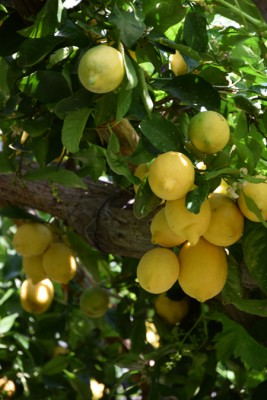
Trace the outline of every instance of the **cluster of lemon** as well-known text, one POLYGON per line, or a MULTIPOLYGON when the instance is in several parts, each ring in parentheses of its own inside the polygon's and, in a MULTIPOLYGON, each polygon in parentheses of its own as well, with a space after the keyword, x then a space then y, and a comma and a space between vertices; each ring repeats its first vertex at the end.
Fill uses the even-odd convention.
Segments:
POLYGON ((42 223, 36 222, 26 222, 18 227, 13 237, 13 247, 22 257, 22 267, 25 274, 26 278, 22 283, 20 290, 20 297, 22 308, 29 312, 37 314, 46 311, 50 306, 54 297, 54 290, 53 281, 58 283, 67 284, 74 276, 77 269, 77 265, 75 257, 71 248, 58 238, 54 236, 50 227, 42 223))
MULTIPOLYGON (((254 221, 259 221, 258 216, 248 209, 246 197, 252 198, 262 215, 263 219, 267 220, 267 206, 264 201, 267 195, 267 185, 265 181, 259 183, 245 182, 240 186, 240 194, 237 200, 231 197, 228 193, 217 190, 209 195, 202 203, 198 213, 190 212, 186 205, 186 195, 195 188, 195 166, 187 156, 181 152, 169 151, 156 157, 147 171, 147 178, 151 189, 163 202, 160 209, 151 221, 151 239, 153 243, 160 246, 146 252, 140 260, 137 269, 137 277, 140 284, 146 291, 157 294, 166 292, 178 281, 184 292, 189 296, 203 302, 219 294, 225 285, 228 270, 226 248, 239 240, 243 233, 245 217, 254 221), (180 246, 178 257, 171 247, 180 246)), ((204 154, 211 154, 216 153, 223 149, 229 141, 230 133, 229 125, 222 115, 213 111, 204 111, 197 114, 191 119, 188 129, 188 135, 193 147, 204 154)), ((146 170, 142 167, 136 175, 140 177, 146 170)), ((264 176, 258 175, 259 180, 264 180, 264 176)))

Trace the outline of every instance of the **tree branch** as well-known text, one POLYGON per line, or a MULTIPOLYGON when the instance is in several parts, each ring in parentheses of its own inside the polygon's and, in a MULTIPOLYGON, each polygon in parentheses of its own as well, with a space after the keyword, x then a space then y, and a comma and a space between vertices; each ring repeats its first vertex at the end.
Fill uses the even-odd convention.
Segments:
POLYGON ((67 225, 71 227, 93 247, 98 249, 103 252, 129 257, 139 258, 149 249, 153 247, 150 240, 150 232, 149 225, 151 217, 145 218, 141 220, 136 219, 133 213, 129 200, 133 198, 133 194, 122 190, 109 183, 101 182, 95 182, 89 179, 86 179, 88 190, 69 188, 53 184, 53 188, 47 181, 24 181, 11 174, 0 174, 0 195, 1 203, 40 210, 63 220, 67 225))

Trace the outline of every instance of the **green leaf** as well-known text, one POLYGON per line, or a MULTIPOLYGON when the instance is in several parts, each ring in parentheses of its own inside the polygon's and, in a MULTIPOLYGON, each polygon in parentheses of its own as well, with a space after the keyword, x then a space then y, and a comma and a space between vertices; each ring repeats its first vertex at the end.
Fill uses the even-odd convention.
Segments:
POLYGON ((152 113, 151 118, 147 117, 141 122, 140 127, 141 131, 150 142, 158 149, 162 152, 173 151, 177 151, 182 147, 182 142, 180 134, 177 126, 170 121, 163 117, 158 113, 152 113))
POLYGON ((129 109, 131 104, 132 98, 132 90, 127 90, 123 89, 125 90, 120 90, 120 92, 118 94, 118 100, 116 114, 116 121, 119 121, 125 116, 129 109))
POLYGON ((64 9, 63 5, 61 0, 47 0, 44 5, 40 12, 36 15, 35 21, 33 25, 20 31, 21 35, 32 38, 40 38, 45 37, 50 35, 54 35, 63 22, 64 16, 65 16, 64 9))
POLYGON ((28 180, 49 180, 52 182, 60 184, 67 187, 80 188, 86 189, 87 187, 86 185, 80 177, 72 171, 68 170, 62 169, 57 170, 56 167, 48 166, 49 167, 40 168, 37 170, 30 171, 25 174, 24 178, 28 180))
POLYGON ((17 52, 22 41, 23 41, 23 37, 17 33, 19 29, 26 25, 24 25, 23 21, 19 15, 15 11, 9 15, 9 17, 4 20, 3 24, 1 24, 1 29, 0 52, 0 56, 8 56, 13 54, 17 52))
POLYGON ((72 372, 65 370, 64 369, 64 373, 70 384, 77 393, 81 396, 80 399, 85 400, 90 400, 92 399, 90 389, 90 387, 88 383, 88 379, 87 378, 87 382, 83 382, 77 375, 72 372))
MULTIPOLYGON (((99 146, 89 143, 88 144, 88 148, 83 149, 77 153, 72 154, 72 158, 80 161, 84 165, 89 176, 96 181, 103 173, 105 171, 106 161, 106 150, 99 146)), ((79 171, 76 172, 81 176, 79 172, 83 172, 83 168, 79 171)))
POLYGON ((137 74, 133 65, 133 62, 129 56, 125 52, 124 60, 125 64, 125 68, 127 79, 127 81, 125 89, 127 90, 132 89, 137 86, 138 82, 137 74))
POLYGON ((141 219, 145 217, 151 213, 154 210, 162 203, 162 199, 158 198, 152 191, 150 187, 147 179, 145 178, 140 185, 136 194, 135 199, 133 206, 133 210, 134 214, 137 219, 141 219))
POLYGON ((52 375, 61 373, 67 366, 69 362, 69 358, 63 355, 58 355, 50 360, 45 364, 44 364, 40 370, 40 373, 43 375, 52 375))
POLYGON ((222 303, 225 304, 234 304, 241 299, 242 299, 243 291, 241 276, 240 266, 230 253, 228 257, 227 258, 228 269, 227 280, 223 289, 221 293, 222 299, 222 303))
POLYGON ((86 108, 71 112, 67 114, 64 120, 62 132, 62 142, 64 147, 69 151, 73 153, 78 152, 79 148, 79 144, 83 134, 88 118, 92 111, 92 109, 86 107, 86 108))
POLYGON ((267 300, 263 299, 264 300, 256 300, 258 299, 253 300, 238 298, 231 303, 233 304, 240 310, 246 313, 256 315, 262 317, 267 317, 267 300))
POLYGON ((67 82, 61 73, 56 71, 37 71, 39 72, 34 72, 27 76, 21 79, 18 84, 19 89, 25 93, 29 96, 34 97, 41 102, 46 103, 55 103, 66 97, 70 96, 70 90, 67 82))
POLYGON ((4 58, 0 57, 0 108, 5 105, 10 96, 10 91, 7 80, 9 67, 7 62, 6 62, 4 58))
POLYGON ((194 190, 189 191, 186 196, 186 206, 189 211, 196 214, 199 213, 202 204, 207 198, 207 196, 209 192, 209 185, 207 181, 203 180, 202 179, 201 185, 197 186, 194 190))
POLYGON ((144 0, 143 5, 143 10, 146 15, 145 22, 148 27, 152 26, 160 32, 164 32, 171 26, 177 23, 182 20, 186 12, 186 8, 182 6, 181 0, 170 0, 166 1, 150 0, 144 0))
POLYGON ((190 105, 200 110, 202 106, 207 110, 211 110, 220 111, 220 97, 219 93, 215 90, 211 84, 204 79, 199 76, 192 74, 186 74, 181 76, 178 76, 171 80, 166 82, 160 82, 160 80, 156 80, 153 86, 168 92, 173 96, 186 104, 190 105))
POLYGON ((83 109, 87 107, 91 104, 93 97, 92 93, 91 93, 87 90, 82 88, 74 93, 72 95, 62 99, 56 104, 53 110, 57 117, 61 119, 64 119, 68 113, 81 109, 83 109))
POLYGON ((12 328, 19 314, 15 313, 1 319, 0 320, 0 335, 3 335, 9 332, 12 328))
POLYGON ((244 327, 236 322, 228 318, 226 315, 217 313, 212 314, 212 318, 221 323, 222 323, 223 327, 221 332, 216 334, 214 338, 217 355, 218 360, 225 361, 229 360, 233 356, 240 359, 243 363, 256 370, 262 370, 267 364, 267 349, 248 334, 244 327))
POLYGON ((191 11, 186 14, 184 25, 184 29, 183 33, 184 39, 187 45, 200 52, 206 51, 208 44, 208 37, 206 27, 206 19, 203 13, 198 11, 191 11))
POLYGON ((245 264, 249 271, 252 277, 264 293, 267 294, 267 272, 266 265, 267 243, 267 230, 262 224, 256 223, 250 223, 245 226, 242 243, 243 247, 243 251, 245 264))
POLYGON ((23 209, 16 206, 10 205, 11 206, 6 206, 0 209, 0 215, 12 219, 23 219, 28 220, 26 219, 33 220, 37 220, 38 218, 32 214, 27 212, 23 209))
POLYGON ((112 171, 119 175, 123 175, 124 176, 132 183, 136 183, 137 179, 133 175, 129 169, 128 165, 125 163, 124 159, 119 153, 120 149, 120 145, 118 137, 112 132, 111 133, 109 139, 106 156, 107 162, 112 171))
POLYGON ((50 126, 50 121, 46 116, 42 115, 41 117, 28 119, 24 121, 23 122, 23 129, 32 137, 37 137, 43 135, 50 126))
POLYGON ((154 105, 150 95, 149 92, 145 77, 145 73, 143 69, 140 67, 138 67, 137 70, 138 82, 138 86, 139 92, 146 110, 147 113, 150 117, 154 105))
POLYGON ((78 235, 74 232, 72 230, 68 229, 67 233, 68 239, 71 245, 77 254, 83 264, 93 276, 94 280, 99 281, 99 270, 101 263, 105 262, 104 256, 99 252, 91 247, 78 235))
POLYGON ((15 290, 13 288, 9 288, 4 294, 0 300, 0 306, 1 306, 14 294, 15 290))
POLYGON ((41 61, 48 54, 57 46, 64 41, 64 38, 58 37, 48 36, 43 38, 35 39, 30 38, 25 40, 20 47, 20 54, 17 60, 19 67, 29 67, 34 65, 41 61))
POLYGON ((0 169, 1 173, 10 173, 14 172, 14 168, 12 162, 6 153, 7 152, 0 152, 0 169))
POLYGON ((120 32, 120 39, 127 47, 131 48, 135 43, 139 39, 143 33, 145 29, 145 25, 142 19, 142 15, 136 13, 135 11, 129 12, 118 9, 116 3, 111 12, 109 20, 120 32))

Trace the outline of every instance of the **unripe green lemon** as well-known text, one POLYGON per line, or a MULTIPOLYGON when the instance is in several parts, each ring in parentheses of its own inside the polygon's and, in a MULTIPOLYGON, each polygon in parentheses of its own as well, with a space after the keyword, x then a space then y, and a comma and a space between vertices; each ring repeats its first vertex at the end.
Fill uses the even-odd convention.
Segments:
POLYGON ((109 297, 108 293, 105 289, 98 287, 94 287, 90 288, 86 288, 82 293, 80 299, 80 307, 83 312, 92 318, 99 318, 103 316, 106 312, 108 308, 109 304, 109 297))

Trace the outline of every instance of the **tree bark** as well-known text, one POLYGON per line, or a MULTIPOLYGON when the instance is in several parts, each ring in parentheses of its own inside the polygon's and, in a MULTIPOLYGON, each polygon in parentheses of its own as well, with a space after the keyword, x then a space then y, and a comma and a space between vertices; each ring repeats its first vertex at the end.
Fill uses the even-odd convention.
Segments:
POLYGON ((14 205, 25 208, 40 210, 63 220, 65 224, 71 227, 93 247, 103 252, 128 257, 139 258, 148 250, 153 247, 150 240, 150 231, 149 227, 151 216, 140 220, 134 217, 132 206, 129 202, 133 197, 133 193, 122 190, 112 184, 100 181, 96 182, 89 179, 84 180, 89 190, 69 188, 53 184, 53 186, 46 181, 24 181, 20 179, 13 174, 0 174, 0 202, 7 205, 14 205))

